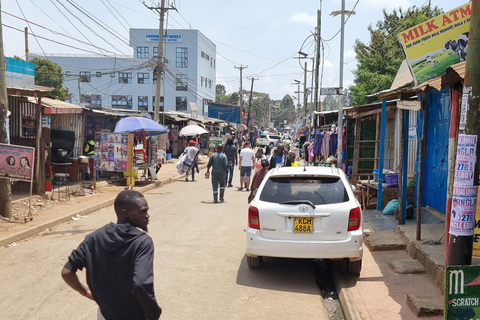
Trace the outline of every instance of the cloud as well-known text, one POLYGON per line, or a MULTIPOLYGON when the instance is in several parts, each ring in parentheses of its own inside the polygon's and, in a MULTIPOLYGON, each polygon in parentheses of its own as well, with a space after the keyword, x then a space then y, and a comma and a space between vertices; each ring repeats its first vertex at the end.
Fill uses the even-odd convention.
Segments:
POLYGON ((356 58, 356 54, 354 50, 346 50, 344 54, 344 60, 351 60, 356 58))
POLYGON ((309 16, 308 14, 304 13, 296 13, 292 16, 290 17, 289 22, 298 24, 305 25, 312 27, 315 27, 317 24, 317 17, 315 16, 309 16))
POLYGON ((324 59, 323 60, 324 68, 329 68, 333 67, 333 63, 328 60, 324 59))

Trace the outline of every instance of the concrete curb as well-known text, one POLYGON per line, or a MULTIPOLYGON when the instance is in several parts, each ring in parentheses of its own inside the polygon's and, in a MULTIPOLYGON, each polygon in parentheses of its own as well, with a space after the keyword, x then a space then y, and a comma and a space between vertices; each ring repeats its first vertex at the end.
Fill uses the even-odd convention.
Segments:
MULTIPOLYGON (((0 237, 0 246, 5 246, 14 242, 23 240, 44 231, 48 228, 50 228, 62 223, 66 222, 71 221, 72 217, 79 215, 87 215, 91 213, 114 204, 115 195, 110 199, 106 200, 102 202, 73 213, 69 213, 63 216, 58 217, 51 220, 43 223, 39 225, 35 226, 6 237, 0 237)), ((178 175, 171 177, 165 178, 145 186, 137 189, 138 192, 143 193, 147 192, 161 186, 174 182, 184 175, 178 175)), ((199 165, 199 169, 204 169, 208 165, 199 165)))
POLYGON ((338 295, 341 308, 345 319, 348 320, 363 320, 354 302, 343 273, 336 269, 333 272, 334 283, 337 290, 338 295))

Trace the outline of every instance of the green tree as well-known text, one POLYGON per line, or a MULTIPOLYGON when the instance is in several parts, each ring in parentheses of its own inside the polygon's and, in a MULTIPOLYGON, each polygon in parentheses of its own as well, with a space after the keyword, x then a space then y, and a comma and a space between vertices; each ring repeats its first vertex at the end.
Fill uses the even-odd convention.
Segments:
POLYGON ((225 86, 220 84, 217 84, 216 87, 216 93, 215 102, 220 103, 227 103, 228 101, 228 95, 227 97, 225 86))
POLYGON ((285 120, 287 120, 287 123, 294 123, 297 113, 295 109, 295 105, 293 100, 291 96, 288 94, 286 94, 279 103, 274 103, 275 105, 279 105, 279 108, 274 108, 272 111, 272 120, 277 128, 285 120))
POLYGON ((400 32, 441 14, 443 11, 437 7, 432 7, 430 1, 428 4, 419 8, 415 6, 411 7, 404 11, 401 8, 390 13, 383 10, 384 20, 377 22, 376 29, 370 25, 368 29, 370 33, 370 42, 364 43, 357 39, 354 46, 357 60, 357 69, 353 71, 355 85, 350 87, 352 104, 359 105, 370 103, 377 101, 377 97, 366 97, 366 95, 390 88, 400 64, 404 58, 404 54, 400 45, 397 39, 397 34, 400 32))
POLYGON ((62 68, 57 64, 47 59, 43 59, 35 57, 29 61, 35 64, 35 84, 37 85, 51 87, 55 88, 54 90, 45 94, 46 98, 47 97, 64 101, 69 92, 68 88, 63 88, 63 81, 62 68))

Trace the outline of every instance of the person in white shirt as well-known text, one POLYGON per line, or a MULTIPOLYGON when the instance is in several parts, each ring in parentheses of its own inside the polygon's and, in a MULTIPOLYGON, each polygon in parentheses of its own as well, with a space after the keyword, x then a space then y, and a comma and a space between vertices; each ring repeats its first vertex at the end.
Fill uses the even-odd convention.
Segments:
POLYGON ((255 156, 254 152, 251 148, 251 144, 249 141, 245 141, 244 147, 242 149, 240 153, 239 167, 240 173, 240 186, 237 190, 243 190, 244 182, 244 178, 246 175, 246 191, 250 191, 249 187, 250 185, 250 178, 255 161, 255 156))

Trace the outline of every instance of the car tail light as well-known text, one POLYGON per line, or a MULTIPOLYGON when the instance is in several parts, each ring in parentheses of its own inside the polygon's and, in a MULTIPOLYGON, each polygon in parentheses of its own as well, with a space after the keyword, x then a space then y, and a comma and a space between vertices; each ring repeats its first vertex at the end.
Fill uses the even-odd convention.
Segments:
POLYGON ((249 206, 248 215, 248 223, 250 228, 259 229, 260 229, 259 220, 259 212, 257 208, 252 206, 249 206))
POLYGON ((352 231, 356 230, 360 228, 361 218, 361 211, 359 207, 352 209, 349 214, 348 231, 352 231))

